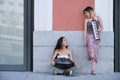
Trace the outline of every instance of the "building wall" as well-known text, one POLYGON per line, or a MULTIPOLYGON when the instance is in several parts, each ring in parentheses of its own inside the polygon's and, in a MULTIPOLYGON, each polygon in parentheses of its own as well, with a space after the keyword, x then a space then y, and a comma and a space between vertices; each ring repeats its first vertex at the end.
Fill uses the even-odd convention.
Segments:
MULTIPOLYGON (((90 73, 91 67, 91 62, 87 60, 87 49, 84 45, 83 34, 83 32, 79 32, 77 31, 73 32, 69 31, 52 31, 35 31, 34 34, 34 49, 33 47, 34 53, 33 52, 34 58, 34 64, 33 66, 34 72, 50 72, 52 68, 50 65, 51 59, 52 53, 53 55, 53 50, 57 41, 57 39, 61 36, 65 36, 68 40, 69 47, 72 51, 74 59, 78 62, 78 66, 75 69, 76 72, 81 73, 90 73)), ((113 57, 114 59, 114 52, 113 48, 114 44, 113 33, 111 32, 104 32, 102 33, 101 34, 101 40, 99 54, 98 52, 99 56, 96 71, 98 73, 112 73, 114 70, 113 57), (112 36, 107 36, 110 35, 112 36)))
POLYGON ((69 3, 68 0, 53 0, 53 30, 56 31, 83 31, 84 21, 84 16, 83 11, 85 7, 89 5, 90 6, 94 7, 94 0, 69 0, 69 3))
MULTIPOLYGON (((34 10, 35 14, 35 31, 48 31, 57 30, 52 27, 55 27, 55 23, 56 25, 59 21, 58 21, 60 17, 59 18, 57 12, 53 11, 54 10, 54 6, 56 6, 52 3, 55 3, 54 0, 40 0, 39 1, 35 0, 35 8, 34 6, 35 12, 34 10), (57 22, 54 21, 56 17, 58 17, 57 22)), ((104 26, 104 31, 113 31, 113 0, 104 0, 106 1, 102 0, 85 0, 87 4, 88 1, 89 4, 88 5, 94 6, 95 8, 95 10, 96 14, 102 18, 104 26), (90 2, 92 1, 92 3, 89 3, 90 2), (103 7, 100 6, 102 5, 103 7)), ((83 29, 82 22, 83 20, 82 20, 80 20, 81 22, 82 23, 78 23, 79 20, 80 18, 78 18, 77 22, 73 22, 76 24, 73 24, 81 27, 79 28, 83 29)), ((77 14, 76 12, 72 12, 73 13, 78 15, 73 17, 73 18, 69 17, 72 19, 76 20, 77 18, 75 19, 74 17, 79 17, 79 14, 77 14)), ((78 4, 75 6, 75 11, 76 10, 79 10, 77 9, 76 8, 77 7, 79 7, 78 4)), ((64 22, 69 24, 66 25, 69 25, 72 21, 71 22, 67 22, 67 20, 64 22)), ((84 15, 80 12, 78 11, 78 13, 80 13, 81 15, 84 15)), ((84 4, 84 7, 81 9, 80 7, 81 12, 82 10, 85 6, 84 4)), ((61 24, 62 26, 60 27, 64 26, 62 25, 63 23, 61 22, 60 26, 61 24)), ((64 14, 65 13, 60 13, 60 15, 64 14)), ((55 0, 56 1, 62 1, 60 0, 55 0)), ((83 17, 83 16, 80 17, 83 19, 83 17)), ((72 14, 70 12, 70 14, 71 16, 72 14)), ((76 31, 80 31, 80 29, 78 30, 76 31)), ((83 0, 81 1, 85 2, 83 0)), ((66 1, 68 0, 63 0, 66 1)), ((71 1, 73 0, 69 0, 71 1)), ((61 21, 63 20, 59 20, 61 21)), ((59 31, 61 31, 60 29, 59 31)))
POLYGON ((113 31, 113 0, 95 0, 95 11, 97 15, 101 17, 104 25, 104 31, 113 31), (101 6, 102 6, 102 7, 101 8, 101 6))
MULTIPOLYGON (((58 17, 58 14, 62 15, 67 13, 67 10, 70 11, 69 8, 65 10, 66 11, 59 13, 53 11, 55 10, 54 8, 55 5, 61 1, 63 1, 64 6, 70 6, 70 4, 77 4, 75 7, 73 7, 73 11, 74 11, 74 8, 78 11, 79 13, 79 9, 77 8, 79 4, 78 5, 77 2, 79 0, 73 1, 74 0, 69 0, 69 3, 65 1, 68 1, 66 0, 48 0, 50 1, 44 0, 35 0, 35 30, 33 34, 34 35, 33 44, 33 68, 34 72, 50 72, 52 67, 50 66, 52 54, 53 54, 53 50, 56 44, 57 40, 60 36, 65 36, 68 40, 69 48, 72 50, 74 59, 80 64, 75 68, 77 73, 89 73, 91 68, 90 68, 91 63, 87 60, 87 50, 85 46, 84 47, 83 32, 83 26, 82 22, 84 19, 85 18, 80 18, 82 19, 79 25, 78 20, 77 21, 77 23, 71 20, 68 22, 67 20, 71 19, 69 18, 68 16, 72 15, 71 13, 75 13, 72 12, 66 16, 65 20, 62 23, 62 19, 64 19, 64 17, 58 17), (58 13, 57 14, 57 15, 54 14, 58 13), (70 25, 73 24, 72 26, 70 25), (40 5, 41 3, 41 7, 40 5), (68 5, 65 5, 66 4, 68 5), (75 26, 76 25, 78 26, 75 26), (79 26, 81 27, 78 27, 79 26)), ((114 61, 113 63, 114 57, 114 42, 113 23, 113 0, 108 0, 104 1, 104 8, 101 8, 101 6, 103 2, 103 0, 86 0, 86 3, 82 2, 80 3, 82 4, 91 5, 95 7, 95 10, 98 15, 102 18, 105 29, 104 30, 101 34, 101 40, 99 53, 99 57, 97 67, 97 73, 112 73, 114 70, 114 61), (91 4, 90 1, 93 1, 91 4), (93 3, 95 4, 92 4, 93 3), (105 11, 106 10, 108 11, 105 11)), ((78 19, 78 16, 71 17, 74 21, 75 19, 74 17, 76 17, 76 19, 78 19)), ((57 7, 55 7, 56 9, 58 6, 57 4, 57 7)), ((83 5, 79 5, 82 6, 83 8, 83 5)), ((60 6, 59 7, 60 9, 60 6)))
POLYGON ((53 6, 52 7, 53 1, 51 0, 33 0, 35 1, 34 4, 35 2, 34 11, 35 9, 34 13, 35 17, 34 15, 35 19, 34 18, 35 22, 34 20, 35 23, 35 31, 51 31, 52 29, 52 20, 53 6))

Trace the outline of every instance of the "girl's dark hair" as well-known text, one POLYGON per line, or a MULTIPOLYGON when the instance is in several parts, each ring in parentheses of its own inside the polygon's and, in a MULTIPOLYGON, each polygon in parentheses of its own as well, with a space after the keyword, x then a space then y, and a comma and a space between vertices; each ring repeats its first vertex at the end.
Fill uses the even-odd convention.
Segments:
MULTIPOLYGON (((60 37, 57 42, 56 47, 55 45, 54 51, 57 49, 62 49, 62 45, 63 39, 64 38, 66 37, 60 37)), ((68 48, 68 46, 65 47, 68 48)))
POLYGON ((88 12, 91 13, 89 12, 95 10, 91 7, 90 6, 86 7, 83 11, 84 15, 86 10, 88 12))

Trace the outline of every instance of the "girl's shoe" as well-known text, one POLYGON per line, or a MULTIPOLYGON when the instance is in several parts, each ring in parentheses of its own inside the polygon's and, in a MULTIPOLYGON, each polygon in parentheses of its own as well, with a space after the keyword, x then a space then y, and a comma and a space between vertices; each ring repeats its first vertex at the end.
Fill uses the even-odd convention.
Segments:
POLYGON ((53 75, 65 75, 62 73, 58 73, 57 71, 53 70, 52 74, 53 72, 53 75))
POLYGON ((91 71, 91 75, 96 75, 95 71, 91 71))
POLYGON ((73 75, 72 74, 72 70, 67 71, 66 69, 64 72, 64 75, 69 76, 73 75))

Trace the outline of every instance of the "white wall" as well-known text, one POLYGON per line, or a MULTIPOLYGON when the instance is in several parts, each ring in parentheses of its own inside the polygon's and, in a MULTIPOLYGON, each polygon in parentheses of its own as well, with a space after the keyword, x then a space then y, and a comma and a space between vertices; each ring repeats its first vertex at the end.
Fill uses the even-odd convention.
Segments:
MULTIPOLYGON (((35 14, 35 18, 34 16, 35 20, 34 18, 35 22, 35 31, 52 31, 52 22, 53 18, 52 20, 53 16, 53 0, 35 0, 35 8, 34 6, 35 10, 34 8, 35 12, 34 10, 35 14)), ((97 15, 101 17, 104 25, 104 31, 113 31, 113 0, 95 0, 95 10, 97 15)))
POLYGON ((53 10, 52 12, 53 7, 52 9, 53 2, 52 1, 54 0, 35 0, 35 2, 34 6, 35 4, 34 9, 35 10, 34 13, 35 27, 35 31, 51 31, 52 29, 52 14, 53 10))
POLYGON ((104 25, 104 31, 113 31, 113 0, 95 0, 95 10, 97 15, 101 17, 104 25))

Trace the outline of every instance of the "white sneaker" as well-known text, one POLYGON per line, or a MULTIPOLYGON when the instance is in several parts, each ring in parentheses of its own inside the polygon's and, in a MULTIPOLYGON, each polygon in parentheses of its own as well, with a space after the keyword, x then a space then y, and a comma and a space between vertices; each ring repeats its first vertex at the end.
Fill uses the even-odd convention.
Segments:
POLYGON ((70 71, 64 71, 64 75, 69 76, 73 75, 72 74, 72 70, 68 70, 70 71))
POLYGON ((72 70, 69 71, 69 76, 73 75, 72 74, 72 70))

